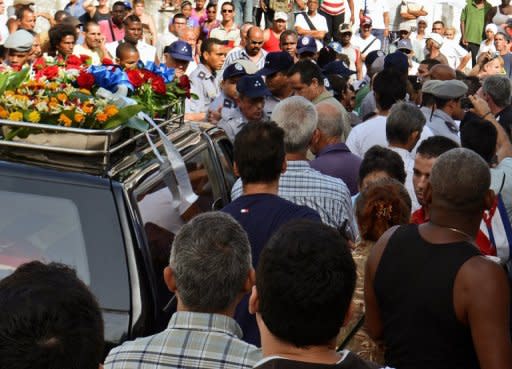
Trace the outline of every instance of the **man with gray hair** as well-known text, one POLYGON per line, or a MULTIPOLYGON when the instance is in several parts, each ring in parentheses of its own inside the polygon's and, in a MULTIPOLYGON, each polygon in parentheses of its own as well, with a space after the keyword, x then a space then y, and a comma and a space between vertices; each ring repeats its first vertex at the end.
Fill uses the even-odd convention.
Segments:
POLYGON ((412 224, 389 229, 374 246, 367 261, 365 277, 365 328, 373 339, 382 339, 386 347, 386 362, 390 367, 403 368, 512 368, 512 349, 509 326, 510 289, 506 273, 500 265, 482 256, 474 244, 484 209, 490 209, 494 201, 494 192, 489 190, 490 174, 487 164, 479 155, 469 150, 457 148, 438 156, 431 173, 430 221, 420 225, 412 224))
POLYGON ((397 102, 391 108, 386 121, 386 137, 389 144, 389 148, 399 154, 403 161, 406 174, 405 188, 406 188, 412 201, 411 211, 413 212, 421 207, 416 198, 413 183, 414 160, 411 153, 420 139, 422 133, 426 122, 426 118, 420 109, 416 105, 406 102, 397 102))
POLYGON ((172 317, 166 330, 155 335, 127 342, 111 351, 105 361, 105 369, 133 369, 142 367, 163 368, 251 368, 261 357, 260 351, 254 346, 241 341, 242 332, 239 326, 232 318, 237 305, 242 298, 253 287, 255 280, 255 273, 252 265, 250 244, 245 231, 230 215, 219 212, 211 212, 199 215, 181 228, 173 241, 169 266, 164 269, 164 279, 169 290, 175 293, 177 304, 177 311, 172 317))
POLYGON ((341 140, 343 129, 343 116, 338 115, 338 110, 330 104, 320 103, 316 107, 318 118, 317 135, 314 135, 310 148, 311 152, 316 155, 316 158, 310 162, 310 166, 322 173, 343 180, 349 189, 352 196, 358 193, 358 179, 359 169, 362 159, 358 156, 352 153, 348 147, 341 140))
POLYGON ((486 78, 485 79, 481 88, 478 92, 478 95, 484 99, 489 106, 491 113, 505 130, 509 138, 512 138, 512 117, 511 94, 511 83, 509 77, 502 75, 493 75, 486 78))
MULTIPOLYGON (((293 96, 283 100, 275 106, 271 119, 284 130, 285 135, 284 140, 285 144, 287 171, 280 177, 278 195, 294 203, 307 206, 318 212, 323 222, 341 230, 350 238, 354 238, 356 234, 356 228, 354 224, 350 192, 342 180, 325 175, 311 168, 307 160, 307 152, 318 133, 317 127, 318 115, 314 105, 304 97, 298 96, 293 96)), ((232 188, 232 200, 242 195, 242 183, 239 179, 232 188)))

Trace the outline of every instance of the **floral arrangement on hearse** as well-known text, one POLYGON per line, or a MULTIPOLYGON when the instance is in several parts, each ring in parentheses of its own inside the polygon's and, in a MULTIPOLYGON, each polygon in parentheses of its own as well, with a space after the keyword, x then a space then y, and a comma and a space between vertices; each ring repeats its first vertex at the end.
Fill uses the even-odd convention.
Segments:
MULTIPOLYGON (((69 127, 93 129, 111 129, 123 124, 130 124, 134 128, 142 130, 146 128, 145 124, 135 116, 138 112, 145 111, 152 117, 164 117, 170 112, 180 112, 185 97, 190 95, 189 89, 180 80, 174 81, 174 71, 168 68, 153 66, 153 71, 142 69, 127 73, 107 60, 103 66, 90 66, 88 57, 79 57, 71 55, 65 60, 48 57, 39 58, 34 63, 31 71, 28 67, 20 71, 5 69, 0 71, 0 119, 69 127), (140 74, 142 82, 132 77, 136 73, 140 74)), ((24 137, 35 132, 33 128, 19 127, 14 129, 3 130, 4 138, 9 140, 15 137, 24 137)))

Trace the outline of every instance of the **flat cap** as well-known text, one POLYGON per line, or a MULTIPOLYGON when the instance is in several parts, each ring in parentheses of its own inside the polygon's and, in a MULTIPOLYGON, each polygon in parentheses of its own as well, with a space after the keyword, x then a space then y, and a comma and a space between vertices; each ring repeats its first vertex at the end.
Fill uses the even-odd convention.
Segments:
POLYGON ((430 90, 432 95, 439 98, 450 99, 456 99, 461 97, 465 95, 468 90, 467 86, 464 82, 457 80, 448 80, 446 81, 439 81, 439 83, 432 86, 430 90))
POLYGON ((432 94, 432 88, 435 86, 439 85, 442 81, 440 80, 428 80, 423 83, 421 91, 424 93, 432 94))
POLYGON ((12 49, 19 52, 29 52, 32 48, 34 40, 34 36, 29 32, 25 30, 21 29, 14 32, 8 36, 3 46, 7 49, 12 49))

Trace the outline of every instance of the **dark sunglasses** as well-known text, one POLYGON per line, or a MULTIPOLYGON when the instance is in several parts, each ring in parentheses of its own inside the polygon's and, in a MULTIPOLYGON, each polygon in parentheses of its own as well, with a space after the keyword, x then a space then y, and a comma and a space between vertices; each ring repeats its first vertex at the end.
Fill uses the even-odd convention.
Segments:
POLYGON ((224 13, 233 13, 233 10, 229 9, 222 9, 221 12, 224 13))

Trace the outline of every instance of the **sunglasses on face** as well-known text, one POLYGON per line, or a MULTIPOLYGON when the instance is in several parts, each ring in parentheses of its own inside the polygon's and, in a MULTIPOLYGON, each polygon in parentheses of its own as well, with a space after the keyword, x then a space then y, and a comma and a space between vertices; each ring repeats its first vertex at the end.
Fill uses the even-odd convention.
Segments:
POLYGON ((224 13, 233 13, 233 10, 231 9, 222 9, 221 12, 224 13))

